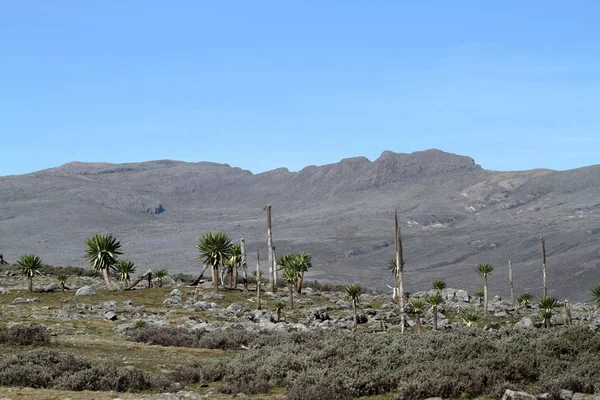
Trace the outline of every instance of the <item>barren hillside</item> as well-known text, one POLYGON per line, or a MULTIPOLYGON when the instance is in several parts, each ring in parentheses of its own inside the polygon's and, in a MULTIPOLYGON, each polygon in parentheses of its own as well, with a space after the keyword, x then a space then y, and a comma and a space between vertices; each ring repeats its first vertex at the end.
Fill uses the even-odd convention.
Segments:
POLYGON ((477 288, 481 282, 473 268, 484 261, 497 267, 490 277, 491 292, 503 295, 507 293, 506 263, 512 259, 517 292, 528 290, 539 296, 541 280, 539 236, 546 237, 550 293, 562 298, 587 299, 585 292, 592 282, 600 280, 600 165, 566 171, 537 170, 517 172, 485 171, 470 158, 433 150, 406 154, 385 151, 376 161, 358 157, 323 166, 309 166, 295 173, 284 168, 257 174, 224 164, 179 162, 167 160, 125 164, 72 163, 26 175, 0 177, 0 251, 9 262, 30 251, 40 255, 46 263, 57 265, 83 265, 84 239, 98 232, 114 233, 122 242, 125 254, 143 268, 166 268, 172 272, 196 272, 199 267, 194 246, 201 233, 220 229, 235 238, 247 238, 250 265, 254 265, 254 249, 266 250, 263 205, 270 202, 273 207, 273 232, 277 253, 304 250, 313 253, 315 265, 308 278, 347 282, 356 281, 372 287, 384 288, 393 279, 385 265, 393 255, 393 209, 399 209, 405 250, 407 289, 413 291, 426 287, 435 279, 445 279, 450 287, 477 288))

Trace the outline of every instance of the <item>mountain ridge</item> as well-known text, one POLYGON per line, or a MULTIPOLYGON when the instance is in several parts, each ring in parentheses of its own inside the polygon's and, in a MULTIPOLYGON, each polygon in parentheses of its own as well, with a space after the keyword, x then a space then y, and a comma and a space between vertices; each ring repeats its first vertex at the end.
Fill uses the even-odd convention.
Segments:
MULTIPOLYGON (((399 209, 405 244, 408 287, 416 290, 434 279, 445 279, 454 286, 468 281, 467 289, 481 285, 473 267, 480 262, 491 262, 501 270, 512 257, 516 276, 522 275, 522 290, 537 291, 540 281, 534 273, 540 257, 539 236, 546 236, 549 261, 549 280, 558 286, 556 294, 578 296, 584 283, 600 279, 600 165, 562 171, 541 169, 507 172, 485 170, 470 157, 430 149, 412 153, 383 152, 374 162, 364 157, 352 157, 321 166, 308 166, 296 172, 281 168, 256 174, 228 164, 166 160, 119 164, 74 162, 28 174, 0 177, 0 250, 10 261, 27 252, 37 253, 49 264, 83 265, 83 241, 96 232, 114 233, 122 241, 126 255, 143 267, 166 268, 173 272, 195 272, 198 268, 194 246, 199 236, 206 231, 223 230, 234 238, 245 237, 253 255, 257 248, 266 251, 263 205, 273 204, 273 231, 278 253, 304 250, 314 253, 315 267, 307 277, 341 282, 358 281, 372 287, 383 288, 391 280, 384 267, 392 256, 393 227, 389 227, 393 210, 399 209), (552 274, 552 262, 567 270, 572 276, 552 274)), ((496 290, 503 295, 508 290, 498 280, 496 290)))

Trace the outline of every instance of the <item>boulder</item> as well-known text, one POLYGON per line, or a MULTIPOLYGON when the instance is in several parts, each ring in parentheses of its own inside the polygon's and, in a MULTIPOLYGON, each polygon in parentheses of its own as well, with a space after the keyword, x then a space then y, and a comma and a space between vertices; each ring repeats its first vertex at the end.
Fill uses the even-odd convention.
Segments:
POLYGON ((163 301, 163 305, 166 306, 173 306, 180 305, 182 304, 182 300, 180 297, 176 296, 171 296, 173 297, 169 297, 163 301))
POLYGON ((75 296, 89 296, 96 295, 96 293, 92 287, 90 286, 83 286, 76 291, 75 296))
POLYGON ((231 303, 227 308, 228 311, 235 313, 239 313, 249 311, 249 309, 247 306, 236 303, 231 303))
POLYGON ((117 314, 112 311, 108 311, 104 313, 104 318, 108 320, 115 321, 118 319, 117 314))
POLYGON ((182 294, 181 290, 177 289, 175 289, 171 291, 168 296, 173 297, 181 297, 182 295, 182 294))
POLYGON ((532 328, 534 325, 532 320, 528 317, 524 317, 513 326, 516 328, 532 328))
POLYGON ((514 391, 509 389, 507 389, 504 394, 502 398, 502 400, 537 400, 536 396, 529 394, 525 392, 518 391, 514 391))

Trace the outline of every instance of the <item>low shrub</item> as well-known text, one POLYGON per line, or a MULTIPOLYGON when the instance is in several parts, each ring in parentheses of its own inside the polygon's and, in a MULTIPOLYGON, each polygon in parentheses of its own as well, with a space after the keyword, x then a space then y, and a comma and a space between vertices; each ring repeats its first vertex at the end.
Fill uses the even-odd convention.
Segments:
POLYGON ((566 329, 481 331, 467 328, 444 332, 429 332, 422 334, 378 334, 359 332, 354 333, 319 331, 284 333, 270 336, 254 335, 247 338, 250 350, 219 361, 213 368, 220 371, 223 393, 263 393, 270 382, 277 382, 286 389, 290 399, 343 399, 392 393, 396 393, 398 399, 414 399, 440 396, 444 398, 461 398, 489 395, 498 399, 506 389, 546 392, 556 387, 590 393, 600 389, 600 360, 597 355, 600 351, 600 335, 595 334, 585 327, 571 327, 566 329))
POLYGON ((90 390, 138 391, 143 390, 162 390, 170 388, 172 381, 167 377, 146 373, 134 367, 127 367, 123 368, 108 364, 92 365, 88 360, 52 349, 37 349, 20 354, 12 355, 0 359, 0 385, 11 386, 25 386, 35 388, 56 388, 75 391, 90 390))
POLYGON ((24 325, 18 324, 11 327, 0 327, 0 344, 23 346, 28 345, 47 345, 50 341, 50 336, 46 328, 40 325, 24 325))
POLYGON ((127 338, 131 341, 153 345, 159 345, 167 347, 171 346, 182 347, 199 347, 200 338, 204 333, 204 331, 191 331, 174 327, 154 325, 150 324, 128 332, 127 338))

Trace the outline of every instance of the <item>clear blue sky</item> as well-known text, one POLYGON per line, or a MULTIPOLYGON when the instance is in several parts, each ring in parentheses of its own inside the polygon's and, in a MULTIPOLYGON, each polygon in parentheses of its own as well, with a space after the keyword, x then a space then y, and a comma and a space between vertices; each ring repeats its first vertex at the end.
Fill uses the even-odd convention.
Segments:
POLYGON ((76 161, 130 162, 157 159, 222 162, 259 172, 283 166, 296 170, 311 164, 323 164, 359 154, 375 160, 384 149, 403 152, 435 148, 470 156, 487 169, 516 170, 543 167, 565 169, 600 163, 600 1, 280 1, 172 1, 130 0, 74 1, 6 0, 0 2, 0 175, 19 174, 76 161))

